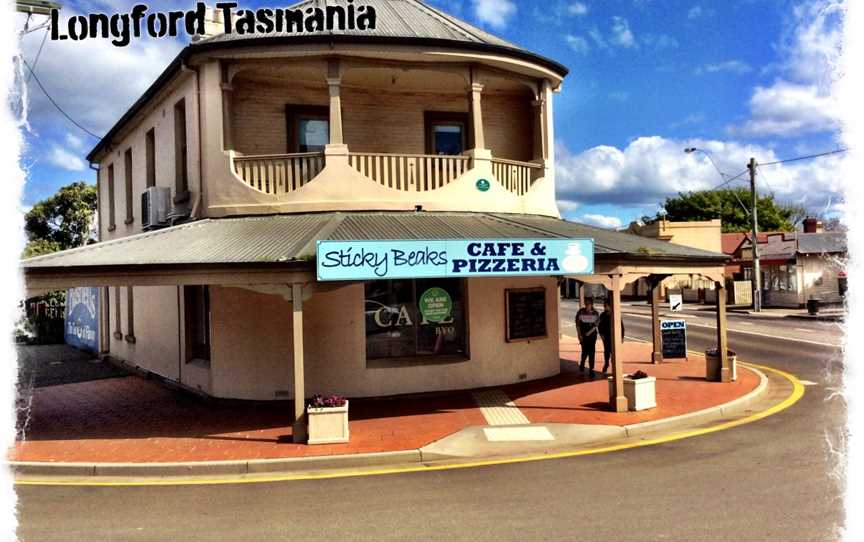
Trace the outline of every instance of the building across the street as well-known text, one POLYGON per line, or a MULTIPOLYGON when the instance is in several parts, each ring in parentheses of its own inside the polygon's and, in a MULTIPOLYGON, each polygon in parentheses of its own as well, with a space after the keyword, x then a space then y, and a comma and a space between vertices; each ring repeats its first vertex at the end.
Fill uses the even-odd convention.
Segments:
MULTIPOLYGON (((809 218, 804 223, 804 232, 772 233, 759 236, 759 256, 762 279, 763 299, 765 306, 796 308, 804 307, 810 299, 829 304, 839 304, 844 301, 846 290, 847 241, 845 232, 824 232, 821 220, 809 218)), ((749 238, 744 238, 734 253, 735 261, 740 262, 742 280, 752 280, 753 272, 752 244, 749 238)))
MULTIPOLYGON (((555 198, 553 101, 568 71, 560 64, 509 43, 416 0, 367 0, 377 13, 375 29, 293 34, 214 34, 187 46, 87 157, 98 169, 100 243, 28 260, 22 263, 29 290, 100 287, 101 353, 205 395, 237 399, 294 399, 296 423, 302 421, 304 397, 317 393, 364 397, 496 386, 559 373, 558 290, 564 276, 606 286, 616 303, 624 286, 645 277, 655 289, 668 276, 693 273, 722 285, 724 254, 560 220, 555 198)), ((609 404, 618 411, 627 408, 618 361, 609 404)), ((725 346, 725 324, 717 340, 725 346)))

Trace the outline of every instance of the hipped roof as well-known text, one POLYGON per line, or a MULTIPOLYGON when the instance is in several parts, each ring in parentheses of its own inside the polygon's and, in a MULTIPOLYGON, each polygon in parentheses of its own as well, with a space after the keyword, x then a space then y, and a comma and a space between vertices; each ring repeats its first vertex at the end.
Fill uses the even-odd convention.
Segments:
POLYGON ((102 267, 227 265, 274 264, 295 263, 306 267, 315 255, 317 240, 501 239, 588 238, 595 240, 595 259, 628 259, 654 262, 681 261, 721 264, 729 259, 725 255, 625 233, 612 231, 554 218, 534 215, 450 212, 333 212, 319 213, 207 219, 24 260, 22 266, 25 272, 54 271, 102 267))

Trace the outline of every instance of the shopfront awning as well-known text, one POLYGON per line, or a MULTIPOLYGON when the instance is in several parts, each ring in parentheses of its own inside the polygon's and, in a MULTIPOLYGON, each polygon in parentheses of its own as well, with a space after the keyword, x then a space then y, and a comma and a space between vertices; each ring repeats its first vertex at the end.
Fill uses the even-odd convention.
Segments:
POLYGON ((624 233, 611 231, 554 218, 533 215, 439 212, 368 212, 346 213, 322 213, 207 219, 25 260, 21 264, 28 291, 84 286, 211 284, 279 284, 314 281, 314 261, 317 240, 503 239, 588 238, 595 240, 595 273, 606 273, 621 267, 647 266, 667 272, 698 273, 702 270, 722 268, 729 256, 624 233))

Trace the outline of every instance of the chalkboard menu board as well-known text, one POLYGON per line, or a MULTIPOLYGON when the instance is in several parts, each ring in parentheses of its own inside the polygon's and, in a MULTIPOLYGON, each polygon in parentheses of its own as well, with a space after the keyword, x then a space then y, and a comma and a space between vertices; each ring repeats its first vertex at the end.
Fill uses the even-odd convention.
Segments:
POLYGON ((546 320, 546 309, 545 288, 534 288, 532 289, 511 289, 505 291, 506 301, 506 338, 507 342, 521 341, 547 337, 546 320))
POLYGON ((686 322, 683 320, 661 320, 662 349, 662 354, 664 358, 674 359, 687 357, 686 322))

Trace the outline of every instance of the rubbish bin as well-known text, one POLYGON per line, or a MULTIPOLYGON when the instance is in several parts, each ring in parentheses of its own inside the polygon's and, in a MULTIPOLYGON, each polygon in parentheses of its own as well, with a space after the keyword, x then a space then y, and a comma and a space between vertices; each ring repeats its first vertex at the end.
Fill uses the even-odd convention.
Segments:
POLYGON ((815 299, 809 299, 807 302, 807 307, 808 313, 812 315, 816 315, 819 310, 820 304, 819 300, 815 299))

